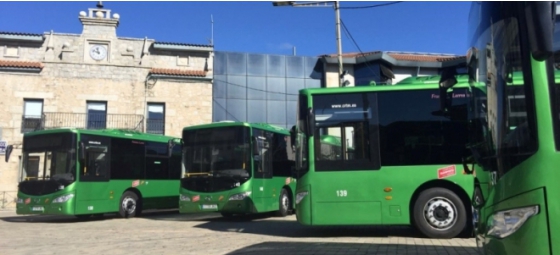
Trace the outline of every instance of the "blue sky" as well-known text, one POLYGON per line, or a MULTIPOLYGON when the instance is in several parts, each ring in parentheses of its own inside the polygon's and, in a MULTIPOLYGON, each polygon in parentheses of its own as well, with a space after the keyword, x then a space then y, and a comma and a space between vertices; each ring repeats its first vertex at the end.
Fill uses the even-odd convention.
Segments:
MULTIPOLYGON (((315 56, 323 54, 336 53, 335 14, 333 7, 273 7, 272 1, 248 2, 229 1, 225 2, 117 2, 103 1, 104 7, 121 16, 117 33, 118 37, 150 38, 162 42, 209 44, 211 36, 211 14, 214 22, 214 43, 216 51, 225 51, 291 55, 295 45, 297 56, 315 56)), ((357 45, 364 52, 377 50, 458 54, 462 55, 466 53, 466 30, 470 2, 402 2, 391 5, 373 8, 351 9, 344 8, 376 5, 390 2, 340 2, 342 21, 357 44, 341 29, 343 52, 359 52, 357 45)), ((52 30, 61 33, 82 33, 82 26, 78 19, 79 12, 95 7, 96 1, 86 2, 0 2, 0 31, 15 32, 40 33, 52 30)))

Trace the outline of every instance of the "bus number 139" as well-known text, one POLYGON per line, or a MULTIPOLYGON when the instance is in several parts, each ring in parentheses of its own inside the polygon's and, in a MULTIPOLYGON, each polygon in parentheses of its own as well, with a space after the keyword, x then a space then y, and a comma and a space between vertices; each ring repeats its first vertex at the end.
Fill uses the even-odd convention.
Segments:
POLYGON ((336 190, 337 196, 338 197, 346 197, 347 195, 347 190, 336 190))

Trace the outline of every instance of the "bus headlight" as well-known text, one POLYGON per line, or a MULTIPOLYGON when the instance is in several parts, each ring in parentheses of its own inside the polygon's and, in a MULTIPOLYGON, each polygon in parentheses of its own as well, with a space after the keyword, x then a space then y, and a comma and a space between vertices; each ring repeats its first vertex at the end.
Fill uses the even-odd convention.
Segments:
POLYGON ((24 202, 22 198, 17 198, 16 203, 19 204, 23 204, 23 202, 24 202))
POLYGON ((499 238, 504 238, 514 233, 532 216, 536 215, 539 211, 539 207, 538 206, 533 206, 513 209, 509 210, 501 211, 494 213, 491 218, 488 222, 488 230, 487 235, 499 238))
POLYGON ((304 197, 308 195, 309 192, 307 191, 303 191, 305 192, 300 192, 296 194, 296 204, 299 204, 304 197))
POLYGON ((247 191, 245 192, 244 192, 232 195, 232 197, 231 195, 229 199, 230 201, 233 200, 243 200, 245 198, 250 196, 252 192, 251 191, 247 191))
POLYGON ((186 196, 182 194, 180 194, 180 201, 184 201, 189 202, 191 201, 190 197, 186 196))
POLYGON ((75 196, 73 195, 75 194, 69 194, 61 196, 60 196, 54 199, 53 199, 52 203, 62 203, 66 202, 75 196))

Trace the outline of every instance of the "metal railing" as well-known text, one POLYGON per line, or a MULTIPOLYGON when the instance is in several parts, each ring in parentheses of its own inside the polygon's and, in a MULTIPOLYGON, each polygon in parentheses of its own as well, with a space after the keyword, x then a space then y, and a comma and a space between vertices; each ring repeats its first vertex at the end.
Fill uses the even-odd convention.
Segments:
POLYGON ((99 114, 73 113, 47 112, 40 116, 22 116, 22 125, 21 132, 24 133, 33 131, 67 127, 89 129, 102 129, 109 128, 131 130, 142 132, 144 131, 144 116, 131 114, 99 114))
POLYGON ((11 209, 16 207, 17 197, 17 191, 1 191, 0 194, 0 209, 11 209))
POLYGON ((163 119, 147 119, 146 122, 146 133, 154 134, 158 134, 163 135, 164 133, 165 127, 164 123, 165 124, 163 119))

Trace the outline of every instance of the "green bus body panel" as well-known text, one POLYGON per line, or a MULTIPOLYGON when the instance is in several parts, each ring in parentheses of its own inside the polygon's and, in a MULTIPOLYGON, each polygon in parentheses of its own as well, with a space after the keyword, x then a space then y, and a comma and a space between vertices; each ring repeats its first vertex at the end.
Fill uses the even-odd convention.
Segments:
MULTIPOLYGON (((78 172, 81 167, 81 163, 77 160, 75 172, 76 176, 76 181, 61 190, 51 194, 38 196, 29 195, 18 191, 18 198, 23 202, 16 204, 16 214, 75 215, 119 212, 121 195, 128 190, 134 191, 139 194, 139 198, 142 202, 142 209, 165 209, 178 207, 179 187, 179 179, 173 180, 158 180, 142 179, 98 181, 80 181, 78 172), (74 197, 63 203, 52 203, 54 198, 72 193, 74 197)), ((24 134, 25 138, 41 135, 52 134, 73 133, 78 135, 76 149, 78 149, 78 144, 81 139, 80 135, 95 135, 103 137, 130 139, 143 141, 167 143, 171 138, 178 142, 178 138, 167 136, 150 134, 133 131, 113 129, 89 130, 69 128, 36 131, 24 134)))
MULTIPOLYGON (((309 192, 296 206, 297 221, 304 225, 411 225, 411 217, 410 213, 414 204, 413 196, 424 187, 446 187, 453 186, 462 192, 465 197, 472 198, 474 187, 474 179, 473 175, 464 174, 463 166, 459 161, 455 165, 455 175, 444 178, 438 180, 438 169, 453 166, 449 165, 381 166, 380 170, 368 170, 352 171, 347 169, 340 171, 316 172, 314 157, 310 155, 309 170, 306 174, 298 178, 296 193, 309 192), (337 191, 346 191, 347 196, 338 196, 337 191), (391 188, 388 193, 384 188, 391 188)), ((392 86, 367 86, 301 89, 299 95, 307 95, 309 107, 313 107, 312 95, 357 93, 364 92, 406 91, 438 89, 440 76, 428 76, 424 77, 410 77, 392 86)), ((466 76, 457 76, 458 83, 452 88, 469 88, 466 76)), ((315 146, 313 137, 308 137, 307 146, 310 153, 315 146)), ((325 142, 337 143, 326 138, 321 138, 325 142)), ((470 204, 465 204, 466 211, 470 211, 470 204)))
MULTIPOLYGON (((233 214, 243 214, 269 212, 278 210, 279 206, 279 198, 282 188, 286 189, 289 193, 290 198, 292 202, 292 208, 295 208, 295 198, 296 180, 291 177, 275 177, 264 179, 254 177, 254 168, 252 168, 251 178, 239 186, 231 190, 216 192, 200 192, 188 190, 181 187, 179 193, 183 196, 189 197, 192 201, 179 201, 179 213, 219 212, 233 214), (242 200, 228 200, 233 195, 250 191, 251 195, 242 200), (193 201, 193 197, 197 197, 197 201, 193 201), (209 205, 211 207, 204 207, 209 205)), ((251 128, 251 136, 254 128, 290 136, 289 131, 281 127, 265 123, 256 123, 225 121, 211 123, 186 127, 182 131, 189 131, 201 129, 240 126, 251 128)))
POLYGON ((409 206, 414 193, 424 184, 434 181, 444 187, 443 183, 455 185, 462 188, 465 195, 470 196, 473 191, 473 177, 462 173, 462 165, 455 165, 456 174, 442 179, 438 179, 438 170, 450 165, 428 165, 426 166, 397 166, 383 167, 379 170, 363 171, 317 172, 309 172, 298 180, 297 193, 305 191, 309 192, 297 206, 296 211, 300 223, 307 225, 358 225, 362 224, 381 225, 401 225, 410 224, 410 210, 409 206), (347 190, 347 196, 338 196, 337 190, 347 190), (392 188, 388 193, 385 188, 392 188))
MULTIPOLYGON (((560 188, 558 184, 560 165, 560 152, 555 148, 553 131, 551 104, 545 62, 531 61, 533 80, 535 101, 537 124, 538 148, 537 152, 502 176, 493 186, 489 182, 489 191, 486 202, 479 215, 480 222, 475 229, 479 246, 484 243, 483 251, 487 254, 560 254, 560 218, 555 216, 560 214, 560 203, 558 199, 560 188), (539 213, 531 217, 513 234, 503 239, 498 239, 487 235, 485 226, 493 214, 498 211, 525 207, 539 205, 539 213)), ((489 179, 491 172, 480 169, 477 173, 477 177, 482 176, 489 179)), ((556 84, 560 83, 560 72, 556 71, 555 76, 556 84)))

